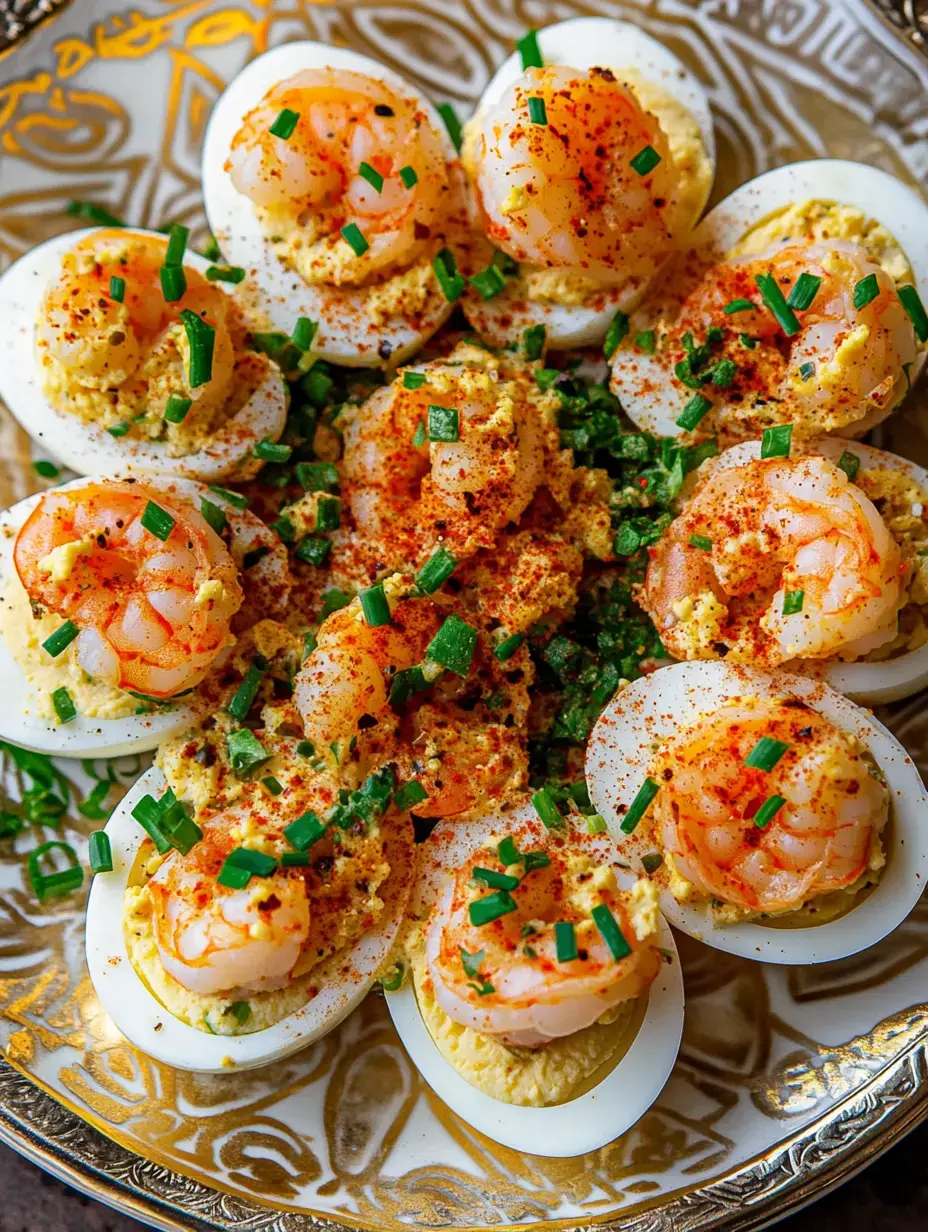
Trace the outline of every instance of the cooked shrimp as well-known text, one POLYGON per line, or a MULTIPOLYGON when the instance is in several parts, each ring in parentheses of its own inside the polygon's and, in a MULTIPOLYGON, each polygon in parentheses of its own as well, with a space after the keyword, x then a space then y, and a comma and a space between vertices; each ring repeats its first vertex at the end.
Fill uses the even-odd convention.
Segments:
POLYGON ((837 465, 820 456, 750 460, 739 466, 718 466, 709 474, 651 552, 642 601, 670 653, 681 659, 729 656, 730 660, 775 666, 792 659, 857 658, 895 638, 898 614, 906 599, 906 568, 896 543, 873 504, 837 465))
POLYGON ((235 565, 220 538, 188 502, 136 482, 88 482, 75 488, 47 491, 20 529, 12 552, 16 570, 31 601, 77 626, 77 661, 88 674, 112 686, 158 698, 168 698, 197 685, 229 639, 230 622, 243 600, 235 565), (151 520, 150 506, 157 506, 166 535, 163 539, 145 527, 151 520))
POLYGON ((478 121, 480 126, 475 154, 476 194, 489 239, 518 261, 545 267, 573 268, 607 285, 649 277, 672 248, 675 170, 667 141, 657 119, 639 105, 633 93, 607 69, 593 69, 588 73, 561 66, 528 69, 478 121), (635 171, 631 161, 650 146, 661 160, 644 175, 635 171), (534 122, 529 108, 532 99, 543 100, 546 122, 534 122))
POLYGON ((303 871, 278 869, 268 877, 253 877, 245 889, 237 890, 222 886, 216 878, 228 853, 239 845, 231 833, 235 826, 249 823, 254 806, 252 801, 220 812, 203 826, 204 836, 186 855, 172 852, 147 884, 153 903, 153 925, 158 952, 165 970, 184 987, 200 995, 224 992, 247 994, 286 986, 310 933, 310 905, 303 871))
MULTIPOLYGON (((657 911, 636 912, 635 892, 619 890, 614 875, 615 852, 608 838, 547 831, 523 812, 499 818, 499 838, 511 837, 521 857, 531 852, 533 859, 504 868, 495 845, 478 849, 453 873, 433 909, 426 928, 426 958, 437 1003, 452 1020, 514 1046, 537 1047, 591 1025, 620 1003, 643 994, 654 979, 662 963, 657 944, 657 911), (473 924, 469 908, 492 891, 478 879, 480 868, 519 878, 517 887, 505 892, 513 904, 507 913, 487 923, 473 924), (617 960, 590 913, 597 904, 607 907, 630 950, 617 960), (578 957, 558 961, 554 926, 559 922, 573 924, 578 957)), ((427 841, 442 841, 440 832, 427 841)))
POLYGON ((816 896, 851 885, 878 859, 875 846, 888 817, 888 795, 857 742, 816 712, 794 704, 769 702, 752 706, 731 706, 674 735, 662 752, 652 776, 662 785, 652 808, 654 823, 678 872, 695 886, 698 893, 753 912, 778 912, 797 909, 816 896), (763 736, 784 743, 786 750, 770 771, 743 764, 763 736), (756 820, 760 809, 775 796, 784 799, 781 807, 761 825, 756 820))
POLYGON ((527 396, 526 382, 500 380, 495 372, 440 362, 423 366, 426 383, 416 390, 406 389, 401 378, 374 393, 347 424, 344 435, 343 473, 347 484, 347 496, 356 525, 365 536, 376 537, 383 559, 415 559, 417 546, 432 544, 439 536, 459 558, 494 543, 498 530, 517 520, 526 509, 542 479, 544 463, 544 434, 539 412, 527 396), (454 419, 445 439, 427 439, 427 427, 436 410, 454 419))
MULTIPOLYGON (((832 240, 787 245, 757 256, 740 257, 711 268, 684 303, 671 335, 677 341, 689 331, 700 344, 713 326, 725 329, 725 343, 713 353, 712 363, 725 356, 737 363, 737 375, 723 397, 727 405, 718 423, 730 436, 755 436, 764 422, 795 422, 797 433, 833 432, 851 428, 856 435, 888 414, 907 387, 905 367, 917 358, 918 349, 913 326, 896 293, 895 281, 858 246, 848 241, 832 240), (822 280, 809 308, 795 312, 801 328, 789 338, 770 312, 762 306, 755 278, 766 273, 774 277, 785 297, 803 273, 822 280), (875 278, 877 294, 864 305, 855 308, 855 291, 863 279, 875 278), (739 299, 750 299, 757 308, 726 315, 723 308, 739 299), (758 342, 754 349, 745 348, 739 340, 739 330, 758 342)), ((713 386, 705 388, 717 400, 713 386)))
POLYGON ((256 207, 299 224, 308 244, 331 238, 345 249, 345 261, 330 270, 335 283, 356 281, 359 277, 394 265, 411 263, 425 248, 431 231, 447 207, 450 192, 448 171, 438 134, 418 103, 381 81, 356 72, 328 68, 304 70, 272 88, 246 118, 234 139, 226 167, 237 190, 250 198, 256 207), (356 258, 339 234, 343 226, 357 225, 370 247, 356 258), (291 135, 284 140, 270 130, 283 110, 295 112, 299 118, 291 135), (365 162, 384 180, 379 191, 358 171, 365 162), (417 179, 409 186, 400 173, 410 167, 417 179))
POLYGON ((232 390, 235 350, 230 330, 230 298, 191 267, 184 267, 187 288, 179 301, 166 302, 159 277, 165 258, 167 241, 160 236, 105 229, 88 236, 63 257, 60 274, 46 292, 37 332, 38 353, 46 368, 49 393, 60 408, 82 412, 81 387, 111 394, 114 409, 139 406, 160 421, 171 393, 191 399, 194 405, 187 417, 220 407, 232 390), (180 313, 190 311, 214 329, 210 379, 194 387, 190 381, 190 348, 180 313), (121 301, 112 295, 111 278, 121 278, 125 284, 121 301))

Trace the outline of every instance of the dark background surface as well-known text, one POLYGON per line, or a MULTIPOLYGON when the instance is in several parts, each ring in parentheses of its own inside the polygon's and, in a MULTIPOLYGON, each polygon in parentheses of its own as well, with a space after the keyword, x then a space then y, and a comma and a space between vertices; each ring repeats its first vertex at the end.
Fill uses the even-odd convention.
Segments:
MULTIPOLYGON (((923 1125, 870 1167, 833 1194, 777 1225, 780 1232, 928 1232, 928 1124, 923 1125)), ((0 1232, 142 1232, 139 1223, 103 1207, 51 1178, 7 1148, 0 1146, 0 1232)))

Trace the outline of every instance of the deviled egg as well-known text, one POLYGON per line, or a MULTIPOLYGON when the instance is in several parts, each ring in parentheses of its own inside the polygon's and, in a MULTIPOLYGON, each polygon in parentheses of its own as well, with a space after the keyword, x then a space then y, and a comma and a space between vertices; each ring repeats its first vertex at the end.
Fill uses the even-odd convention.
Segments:
POLYGON ((0 664, 6 699, 0 729, 3 738, 39 751, 73 757, 114 756, 151 749, 193 720, 192 693, 233 641, 243 607, 242 572, 247 568, 250 595, 247 607, 266 615, 282 609, 290 589, 286 552, 276 535, 246 510, 236 507, 236 494, 182 480, 124 480, 81 479, 19 502, 0 516, 0 664))
POLYGON ((654 622, 669 653, 683 660, 715 658, 757 666, 781 667, 819 676, 840 691, 874 704, 912 695, 928 681, 928 475, 923 468, 891 453, 833 438, 821 438, 793 449, 787 456, 764 456, 764 442, 742 442, 703 464, 697 473, 695 489, 651 552, 639 600, 654 622))
POLYGON ((905 748, 871 714, 821 682, 785 672, 768 673, 719 661, 676 664, 635 681, 617 694, 596 723, 587 751, 586 774, 590 798, 607 822, 623 858, 652 877, 664 913, 675 926, 715 948, 762 961, 800 965, 842 959, 877 942, 904 919, 921 896, 928 870, 927 792, 905 748))
POLYGON ((81 474, 171 475, 209 482, 250 478, 263 466, 255 447, 279 439, 286 420, 287 392, 278 367, 249 346, 250 321, 228 279, 240 273, 213 264, 186 248, 186 228, 175 227, 170 236, 127 228, 97 228, 55 237, 21 257, 0 279, 0 394, 24 429, 59 461, 81 474))
POLYGON ((526 327, 545 326, 549 345, 557 349, 601 342, 617 311, 629 313, 677 246, 686 242, 709 197, 714 174, 714 139, 708 100, 697 80, 672 53, 636 26, 608 17, 573 18, 529 33, 491 79, 464 131, 462 157, 470 187, 474 233, 459 253, 461 268, 471 278, 463 309, 482 337, 498 347, 518 339, 526 327))
POLYGON ((915 192, 882 170, 848 161, 820 159, 777 168, 738 188, 708 214, 693 236, 691 248, 679 257, 658 288, 631 317, 624 340, 614 355, 611 387, 637 426, 662 435, 720 435, 725 443, 757 437, 767 428, 792 424, 795 436, 860 436, 888 415, 900 402, 923 366, 928 330, 928 206, 915 192))
POLYGON ((435 109, 401 75, 354 51, 306 41, 284 44, 254 59, 233 81, 214 108, 205 140, 202 173, 205 204, 212 231, 227 259, 246 270, 246 286, 271 327, 290 335, 301 317, 310 324, 314 354, 348 366, 381 366, 401 362, 419 348, 450 315, 458 279, 447 244, 452 228, 460 226, 463 203, 457 154, 435 109))
POLYGON ((585 817, 564 818, 542 792, 536 798, 548 824, 544 824, 531 802, 505 814, 440 825, 420 847, 402 959, 412 977, 386 997, 389 1010, 406 1049, 428 1083, 463 1120, 495 1140, 522 1152, 564 1156, 585 1153, 613 1140, 642 1116, 657 1098, 674 1064, 682 1033, 683 997, 681 970, 671 934, 661 918, 651 882, 623 873, 616 847, 607 834, 588 832, 585 817))
POLYGON ((302 772, 288 777, 276 796, 260 782, 247 783, 236 805, 216 811, 198 809, 170 789, 157 766, 141 777, 106 824, 114 868, 95 877, 87 905, 86 947, 90 974, 103 1007, 123 1034, 145 1053, 172 1067, 203 1072, 223 1072, 265 1064, 306 1046, 336 1026, 364 998, 386 960, 401 923, 409 888, 408 869, 413 840, 409 819, 394 814, 384 819, 392 783, 381 777, 343 829, 318 816, 339 803, 336 788, 313 780, 303 759, 302 772))

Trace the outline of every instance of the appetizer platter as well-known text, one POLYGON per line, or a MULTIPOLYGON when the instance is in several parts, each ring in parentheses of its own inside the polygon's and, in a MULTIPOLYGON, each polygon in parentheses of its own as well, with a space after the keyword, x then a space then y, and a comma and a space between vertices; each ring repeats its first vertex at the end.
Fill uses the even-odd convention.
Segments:
MULTIPOLYGON (((733 112, 720 59, 680 37, 685 25, 635 5, 502 17, 471 44, 448 13, 417 6, 400 37, 363 6, 214 10, 196 4, 159 18, 106 6, 88 39, 73 9, 26 49, 38 76, 11 74, 3 138, 34 189, 0 182, 7 261, 0 275, 0 388, 11 460, 0 528, 0 745, 7 773, 0 826, 6 964, 0 996, 6 1138, 23 1147, 29 1090, 45 1092, 35 1112, 107 1135, 111 1181, 97 1179, 86 1148, 30 1150, 87 1188, 167 1226, 571 1225, 700 1202, 700 1227, 752 1227, 821 1191, 928 1110, 904 1076, 926 1033, 928 826, 923 691, 928 683, 928 483, 923 370, 928 347, 928 208, 899 129, 858 160, 850 136, 869 104, 761 154, 773 111, 733 112), (151 118, 98 146, 141 71, 191 127, 157 149, 151 118), (102 176, 68 180, 67 161, 81 141, 97 142, 102 176), (729 1198, 783 1172, 742 1219, 729 1198), (815 1142, 816 1164, 787 1175, 791 1151, 815 1142), (96 57, 119 65, 111 82, 97 78, 96 57), (19 242, 31 201, 42 223, 19 242), (128 1179, 136 1155, 154 1170, 128 1179)), ((847 29, 894 65, 870 24, 846 13, 847 29)), ((743 35, 706 9, 715 51, 743 35)), ((830 100, 829 63, 814 66, 830 100)))

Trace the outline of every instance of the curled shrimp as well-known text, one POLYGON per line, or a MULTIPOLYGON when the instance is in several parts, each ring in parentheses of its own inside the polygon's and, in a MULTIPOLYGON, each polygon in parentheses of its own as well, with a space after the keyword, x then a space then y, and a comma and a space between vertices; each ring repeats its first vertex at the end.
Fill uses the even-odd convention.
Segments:
POLYGON ((655 827, 678 872, 703 896, 753 912, 782 912, 800 908, 815 897, 851 885, 880 860, 873 851, 888 817, 888 796, 857 742, 815 712, 800 705, 771 702, 751 706, 732 705, 678 733, 667 743, 652 774, 662 787, 652 807, 655 827), (763 736, 784 743, 786 750, 771 770, 750 767, 744 762, 763 736), (758 824, 759 810, 773 797, 784 800, 773 816, 758 824))
POLYGON ((278 868, 268 877, 254 877, 245 888, 237 890, 221 885, 216 879, 227 855, 238 845, 233 830, 248 822, 255 805, 251 802, 217 813, 204 827, 203 838, 185 855, 172 851, 147 885, 152 900, 154 935, 161 963, 168 974, 192 992, 205 995, 223 992, 245 994, 282 988, 289 982, 310 933, 310 902, 303 870, 278 868))
POLYGON ((278 220, 285 219, 300 227, 308 244, 324 241, 340 244, 343 260, 327 269, 333 283, 350 283, 391 266, 411 263, 425 250, 431 231, 447 208, 451 188, 440 138, 420 105, 384 82, 356 72, 326 68, 305 70, 274 86, 248 115, 234 139, 226 167, 237 190, 274 219, 270 229, 279 231, 278 220), (351 259, 351 251, 340 235, 341 228, 354 224, 370 246, 364 253, 351 259), (273 135, 272 125, 284 109, 299 116, 292 134, 286 139, 273 135), (379 189, 359 172, 365 162, 383 182, 379 189))
POLYGON ((455 841, 453 829, 438 829, 429 839, 426 854, 441 868, 445 883, 429 917, 425 932, 428 971, 437 1004, 452 1021, 515 1046, 536 1047, 586 1028, 622 1002, 643 995, 656 976, 662 962, 658 948, 656 899, 646 881, 627 891, 619 888, 615 878, 616 852, 608 837, 550 831, 524 809, 499 817, 497 841, 478 846, 461 866, 449 870, 442 849, 455 841), (505 892, 512 904, 506 913, 486 923, 474 924, 469 908, 491 892, 480 878, 480 869, 518 879, 517 887, 505 892), (617 925, 628 953, 617 958, 590 912, 597 906, 604 907, 617 925), (559 961, 555 929, 557 923, 574 925, 577 957, 559 961), (510 837, 520 858, 514 865, 503 866, 497 844, 510 837))
POLYGON ((561 65, 527 69, 496 103, 474 121, 479 127, 474 153, 475 192, 487 237, 516 260, 544 267, 572 268, 606 285, 648 278, 672 249, 675 172, 667 141, 657 119, 639 105, 634 95, 609 69, 595 68, 585 73, 561 65), (661 160, 645 174, 638 174, 631 165, 636 156, 650 146, 661 160), (545 122, 533 121, 534 99, 544 104, 545 122))
POLYGON ((198 684, 229 639, 230 621, 243 602, 237 569, 221 539, 187 501, 141 483, 91 482, 45 493, 22 526, 14 544, 13 557, 18 576, 31 601, 77 626, 76 649, 78 663, 88 674, 113 686, 159 698, 169 698, 198 684), (157 506, 161 524, 158 536, 151 531, 151 506, 157 506))
POLYGON ((161 425, 167 400, 173 393, 194 403, 185 420, 186 425, 221 408, 232 391, 236 355, 230 297, 191 267, 184 267, 186 289, 178 301, 167 303, 160 284, 167 243, 163 236, 104 229, 89 235, 63 256, 60 274, 47 288, 37 331, 37 349, 50 398, 61 409, 82 412, 87 390, 106 394, 115 418, 136 408, 151 414, 161 425), (190 382, 190 347, 180 313, 190 311, 213 329, 212 365, 209 379, 193 387, 190 382), (120 278, 125 285, 120 298, 113 295, 111 279, 120 278))
POLYGON ((713 469, 651 552, 641 600, 671 654, 681 659, 722 657, 773 667, 792 659, 859 658, 896 637, 898 614, 906 600, 905 569, 899 548, 873 504, 839 467, 819 455, 780 459, 757 459, 713 469))

